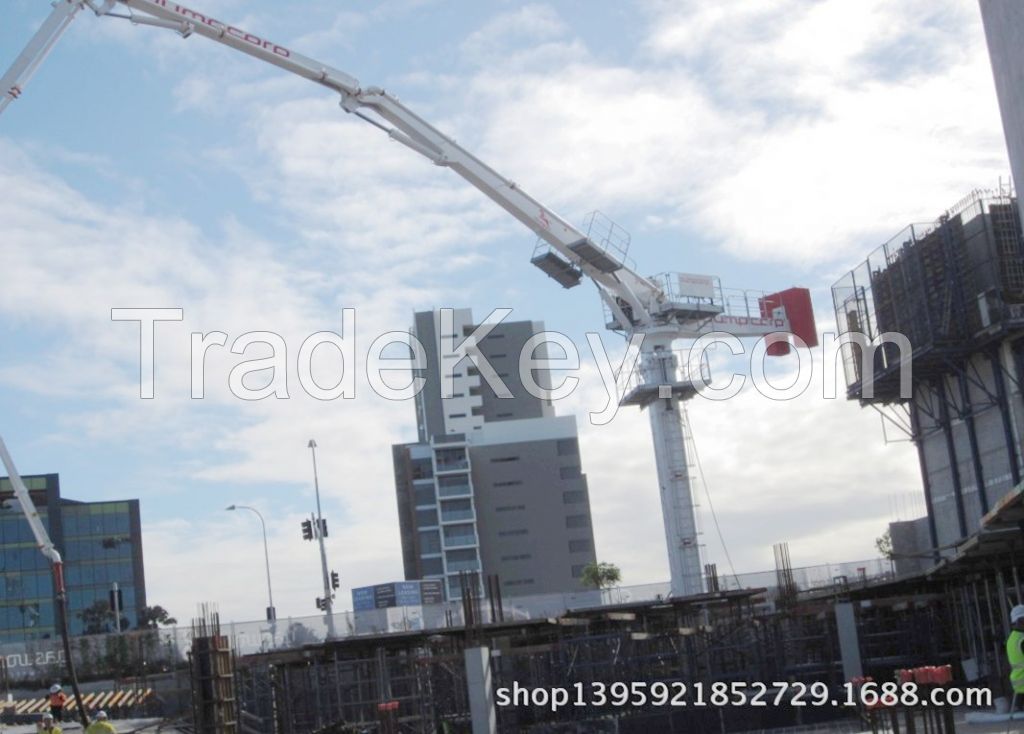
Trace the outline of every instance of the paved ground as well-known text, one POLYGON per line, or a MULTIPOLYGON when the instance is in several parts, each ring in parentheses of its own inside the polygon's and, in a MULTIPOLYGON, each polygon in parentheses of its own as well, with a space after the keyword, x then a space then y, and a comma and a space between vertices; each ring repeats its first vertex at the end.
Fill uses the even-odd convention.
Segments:
MULTIPOLYGON (((161 719, 121 719, 110 721, 120 734, 131 734, 131 732, 142 732, 142 734, 155 734, 157 726, 161 723, 161 719)), ((34 725, 21 725, 5 726, 0 723, 0 731, 4 734, 36 734, 36 729, 34 725)), ((81 734, 82 730, 80 723, 76 721, 62 723, 62 731, 68 734, 81 734)), ((161 734, 175 734, 179 730, 169 727, 161 728, 161 734)))

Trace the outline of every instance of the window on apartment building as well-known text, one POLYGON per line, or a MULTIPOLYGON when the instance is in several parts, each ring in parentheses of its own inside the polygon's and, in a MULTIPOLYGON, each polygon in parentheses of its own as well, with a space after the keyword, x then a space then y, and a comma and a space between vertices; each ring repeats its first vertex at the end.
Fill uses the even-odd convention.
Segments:
POLYGON ((564 480, 569 479, 579 479, 582 475, 580 466, 576 465, 570 466, 563 466, 559 468, 559 472, 560 478, 564 480))
POLYGON ((443 529, 445 544, 448 548, 457 545, 463 546, 477 544, 477 538, 474 525, 467 523, 468 524, 451 525, 445 526, 443 529))
POLYGON ((505 413, 500 413, 496 414, 497 419, 498 418, 511 418, 514 414, 510 412, 503 412, 505 413))
POLYGON ((435 575, 440 575, 444 573, 444 565, 441 557, 433 557, 429 558, 422 558, 420 562, 421 569, 424 576, 435 575))
POLYGON ((463 413, 457 413, 453 414, 449 414, 448 418, 450 419, 461 418, 465 418, 467 414, 463 413))
POLYGON ((516 462, 520 460, 520 456, 507 456, 503 457, 494 457, 489 460, 493 463, 501 463, 516 462))
POLYGON ((507 358, 507 354, 503 353, 496 353, 491 355, 490 354, 491 359, 500 359, 507 358))
POLYGON ((580 539, 570 540, 568 544, 570 553, 575 553, 588 552, 592 550, 592 540, 588 538, 586 539, 580 539))
POLYGON ((467 369, 467 376, 479 376, 479 369, 475 366, 469 366, 467 369))
POLYGON ((501 561, 504 562, 528 560, 532 558, 532 554, 528 553, 522 554, 516 554, 504 556, 501 557, 501 561))
POLYGON ((458 549, 456 550, 450 550, 446 552, 446 558, 449 563, 458 562, 462 562, 477 561, 477 551, 474 549, 458 549))
POLYGON ((571 515, 566 517, 566 528, 586 528, 590 526, 590 517, 586 514, 579 514, 577 515, 571 515))
POLYGON ((410 462, 412 480, 423 479, 432 477, 432 466, 430 458, 424 458, 422 459, 415 459, 410 462))
POLYGON ((578 442, 574 437, 569 439, 559 439, 557 442, 557 454, 560 456, 574 456, 579 455, 578 442))
POLYGON ((471 411, 471 412, 473 416, 479 416, 483 415, 483 411, 482 407, 477 406, 479 407, 473 407, 471 411))
POLYGON ((436 509, 424 509, 416 511, 416 521, 417 527, 426 527, 438 525, 438 517, 436 509))
POLYGON ((522 485, 522 480, 508 480, 510 481, 495 482, 492 486, 496 488, 516 486, 522 485))
POLYGON ((516 529, 512 530, 499 531, 498 535, 501 537, 522 536, 527 535, 529 531, 526 529, 516 529))
POLYGON ((586 490, 570 490, 563 492, 563 502, 566 504, 584 503, 587 499, 586 490))
POLYGON ((422 554, 441 553, 441 544, 439 532, 436 530, 424 531, 419 532, 419 547, 422 554))
POLYGON ((514 505, 500 506, 495 508, 495 512, 504 512, 521 510, 525 510, 525 504, 514 505))
POLYGON ((414 496, 415 504, 418 506, 432 505, 436 503, 435 492, 434 486, 432 484, 424 487, 416 487, 414 491, 414 496))

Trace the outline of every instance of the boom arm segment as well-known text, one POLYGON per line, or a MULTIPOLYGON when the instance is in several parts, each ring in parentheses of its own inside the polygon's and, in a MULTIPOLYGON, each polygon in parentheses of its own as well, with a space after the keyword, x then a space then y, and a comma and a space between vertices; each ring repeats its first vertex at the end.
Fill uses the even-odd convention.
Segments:
POLYGON ((550 245, 566 261, 591 278, 623 329, 655 325, 654 313, 667 296, 658 285, 602 251, 587 235, 550 210, 402 104, 397 98, 376 87, 362 88, 355 77, 276 43, 169 0, 82 0, 58 0, 54 12, 5 77, 0 89, 8 89, 8 95, 0 105, 0 110, 20 93, 20 88, 52 47, 75 14, 85 5, 98 14, 127 19, 135 24, 168 28, 187 38, 194 33, 230 47, 340 93, 342 107, 386 132, 389 136, 440 166, 448 167, 469 182, 550 245), (118 7, 128 8, 128 14, 114 12, 118 7), (363 112, 372 112, 388 125, 363 112))
POLYGON ((580 245, 588 242, 587 235, 522 190, 514 181, 506 178, 413 112, 393 96, 378 88, 370 87, 353 99, 342 96, 342 107, 353 112, 362 107, 368 108, 411 138, 415 145, 411 147, 426 156, 437 165, 449 168, 466 180, 550 245, 557 253, 577 267, 595 282, 604 297, 625 324, 630 324, 614 299, 619 298, 631 307, 634 323, 646 325, 652 322, 651 313, 665 295, 658 285, 633 271, 624 264, 615 262, 616 268, 602 267, 582 255, 580 245))
POLYGON ((53 544, 41 520, 29 493, 18 472, 1 436, 0 438, 0 458, 5 468, 15 496, 28 523, 38 546, 43 555, 55 566, 59 566, 62 562, 61 556, 53 544))
POLYGON ((0 114, 13 101, 19 97, 23 88, 63 34, 82 7, 81 3, 67 0, 58 0, 50 14, 12 65, 0 79, 0 114))

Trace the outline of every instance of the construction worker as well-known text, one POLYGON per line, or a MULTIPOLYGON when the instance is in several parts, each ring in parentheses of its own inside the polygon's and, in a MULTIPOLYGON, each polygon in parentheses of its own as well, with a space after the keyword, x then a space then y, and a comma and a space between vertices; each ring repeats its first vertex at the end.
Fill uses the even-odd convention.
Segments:
POLYGON ((50 689, 49 701, 50 707, 50 713, 57 722, 61 722, 65 705, 67 701, 67 697, 59 684, 54 684, 50 689))
POLYGON ((1013 607, 1010 613, 1011 631, 1006 643, 1007 656, 1010 667, 1010 680, 1014 695, 1014 700, 1019 707, 1024 701, 1024 605, 1018 605, 1013 607))
POLYGON ((85 730, 85 734, 117 734, 117 729, 109 722, 107 713, 101 710, 96 712, 94 719, 85 730))
POLYGON ((49 713, 44 713, 36 730, 41 734, 62 734, 62 729, 55 724, 54 716, 49 713))

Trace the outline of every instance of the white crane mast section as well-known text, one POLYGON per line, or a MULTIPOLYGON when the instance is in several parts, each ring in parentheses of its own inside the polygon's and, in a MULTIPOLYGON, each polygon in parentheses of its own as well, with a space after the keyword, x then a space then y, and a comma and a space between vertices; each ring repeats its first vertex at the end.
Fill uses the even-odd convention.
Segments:
MULTIPOLYGON (((647 408, 653 437, 659 485, 659 491, 669 562, 672 597, 694 596, 704 592, 700 541, 696 521, 696 509, 691 481, 686 436, 688 429, 681 395, 671 395, 657 400, 647 408)), ((641 367, 644 384, 656 386, 679 384, 679 366, 675 355, 671 350, 655 351, 643 350, 641 367)))

